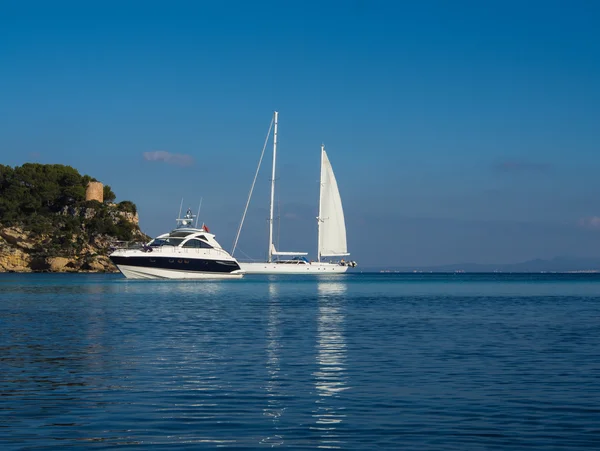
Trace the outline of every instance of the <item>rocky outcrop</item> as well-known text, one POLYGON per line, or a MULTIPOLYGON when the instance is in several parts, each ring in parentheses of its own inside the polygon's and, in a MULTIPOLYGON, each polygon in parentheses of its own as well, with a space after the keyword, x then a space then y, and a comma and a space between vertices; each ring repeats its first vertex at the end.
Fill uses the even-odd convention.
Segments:
POLYGON ((49 271, 54 272, 65 272, 66 270, 74 267, 73 261, 65 257, 51 257, 47 259, 47 263, 49 271))
MULTIPOLYGON (((117 204, 109 204, 110 208, 109 213, 110 217, 115 221, 122 219, 132 224, 139 229, 139 218, 138 214, 126 211, 121 211, 115 208, 117 204)), ((92 219, 97 213, 96 209, 88 207, 64 207, 60 212, 61 215, 66 216, 78 216, 85 220, 92 219)))
POLYGON ((98 237, 96 241, 97 246, 87 244, 79 255, 61 256, 46 256, 43 250, 44 243, 48 238, 41 236, 37 237, 17 227, 0 228, 0 272, 117 272, 116 268, 107 256, 97 252, 109 253, 110 248, 108 244, 110 238, 103 238, 98 237))
POLYGON ((139 218, 137 213, 118 211, 117 214, 118 216, 135 225, 139 227, 139 218))
POLYGON ((106 257, 118 241, 146 241, 150 239, 140 231, 136 205, 127 199, 115 204, 116 195, 109 186, 88 175, 81 175, 74 167, 57 164, 26 163, 21 166, 12 167, 0 164, 0 271, 51 271, 58 272, 81 271, 117 271, 106 257))
POLYGON ((8 245, 15 246, 22 249, 29 250, 34 250, 35 245, 30 238, 31 234, 18 227, 7 227, 9 228, 0 229, 0 236, 8 245))
POLYGON ((0 272, 31 272, 32 270, 30 265, 32 260, 31 256, 19 248, 14 248, 7 246, 5 241, 0 240, 0 272))
MULTIPOLYGON (((112 247, 116 244, 116 237, 105 234, 98 234, 88 235, 84 225, 80 233, 73 233, 67 243, 73 246, 57 245, 57 238, 61 233, 35 233, 21 226, 3 227, 0 223, 0 272, 118 272, 108 257, 112 247)), ((146 241, 148 237, 139 230, 139 219, 136 213, 115 210, 109 210, 109 216, 115 224, 123 220, 132 224, 134 240, 146 241)), ((77 216, 85 220, 93 219, 97 211, 92 208, 81 207, 61 210, 60 215, 77 216)))
POLYGON ((81 270, 85 271, 96 272, 115 272, 116 270, 113 264, 107 256, 94 256, 87 259, 81 266, 81 270))

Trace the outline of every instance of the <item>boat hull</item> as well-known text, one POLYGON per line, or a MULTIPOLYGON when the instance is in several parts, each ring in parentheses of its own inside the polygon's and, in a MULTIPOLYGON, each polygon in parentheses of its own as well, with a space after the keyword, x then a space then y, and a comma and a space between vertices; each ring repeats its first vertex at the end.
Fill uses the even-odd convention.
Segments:
POLYGON ((129 279, 173 279, 190 280, 213 279, 239 279, 243 277, 244 273, 239 270, 227 273, 204 272, 194 271, 187 271, 138 266, 131 266, 122 264, 118 264, 117 267, 124 276, 129 279))
POLYGON ((132 252, 116 252, 109 257, 126 278, 137 279, 210 279, 241 278, 244 274, 236 260, 226 259, 195 258, 188 254, 183 254, 160 256, 136 251, 132 252))
POLYGON ((240 269, 246 274, 325 274, 329 275, 334 274, 343 274, 348 270, 348 266, 330 263, 317 263, 301 264, 269 263, 265 262, 259 263, 254 262, 248 263, 240 262, 240 269))

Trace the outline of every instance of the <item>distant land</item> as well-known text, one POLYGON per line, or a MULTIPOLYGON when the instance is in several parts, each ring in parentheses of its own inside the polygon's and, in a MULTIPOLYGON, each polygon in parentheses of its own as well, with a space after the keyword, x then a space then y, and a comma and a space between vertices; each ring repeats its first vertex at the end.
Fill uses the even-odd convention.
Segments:
POLYGON ((443 272, 458 272, 481 273, 499 272, 512 273, 567 272, 600 272, 600 257, 596 258, 588 258, 566 257, 562 256, 553 258, 549 260, 537 259, 516 263, 498 264, 461 263, 444 265, 424 266, 413 266, 383 267, 374 266, 359 268, 364 272, 443 272))

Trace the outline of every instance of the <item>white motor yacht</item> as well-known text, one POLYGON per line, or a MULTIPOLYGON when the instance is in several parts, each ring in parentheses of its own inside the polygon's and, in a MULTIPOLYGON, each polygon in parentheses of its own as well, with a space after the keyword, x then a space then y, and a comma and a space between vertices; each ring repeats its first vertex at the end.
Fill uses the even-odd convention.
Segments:
POLYGON ((117 248, 108 256, 125 277, 133 279, 190 279, 241 278, 244 274, 235 258, 222 248, 208 228, 204 225, 200 228, 192 227, 194 216, 189 208, 185 217, 177 220, 177 227, 169 233, 162 234, 142 246, 117 248))

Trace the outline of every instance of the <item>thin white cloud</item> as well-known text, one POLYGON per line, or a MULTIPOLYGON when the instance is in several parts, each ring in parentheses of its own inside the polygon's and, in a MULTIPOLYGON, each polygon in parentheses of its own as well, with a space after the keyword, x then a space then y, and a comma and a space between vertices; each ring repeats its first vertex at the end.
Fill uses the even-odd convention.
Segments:
POLYGON ((151 152, 144 152, 143 155, 144 159, 148 161, 161 161, 165 163, 170 164, 182 166, 190 166, 194 164, 194 159, 192 156, 185 154, 180 154, 172 153, 165 151, 153 151, 151 152))
POLYGON ((584 228, 596 230, 600 230, 600 217, 596 216, 592 216, 592 217, 581 218, 579 221, 579 225, 584 228))
POLYGON ((531 172, 547 172, 552 168, 550 164, 543 162, 537 162, 518 160, 510 159, 506 159, 497 162, 492 165, 492 169, 497 172, 506 173, 531 172))

